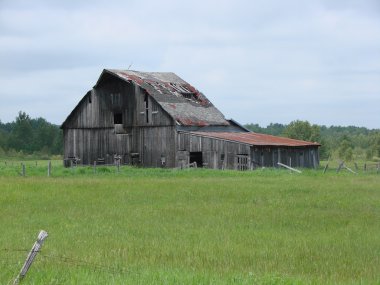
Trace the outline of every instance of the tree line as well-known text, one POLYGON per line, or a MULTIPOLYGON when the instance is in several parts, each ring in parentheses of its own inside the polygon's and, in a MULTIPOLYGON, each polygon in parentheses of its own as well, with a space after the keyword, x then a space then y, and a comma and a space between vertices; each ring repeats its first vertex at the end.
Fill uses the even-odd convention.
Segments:
MULTIPOLYGON (((348 161, 353 160, 367 160, 380 161, 380 129, 368 129, 364 127, 360 127, 350 126, 346 127, 340 126, 321 126, 304 121, 296 120, 287 125, 278 123, 272 123, 265 127, 262 127, 257 124, 247 124, 245 127, 255 132, 315 142, 321 143, 320 153, 321 159, 336 158, 348 161)), ((56 125, 50 123, 43 118, 32 118, 24 112, 20 111, 14 122, 4 123, 0 122, 0 157, 17 157, 24 158, 28 157, 35 158, 48 158, 54 155, 63 155, 63 137, 62 130, 56 125)))
POLYGON ((0 122, 0 157, 13 157, 28 158, 26 157, 34 158, 47 159, 54 155, 61 155, 63 152, 63 139, 62 130, 56 125, 49 123, 43 118, 32 118, 24 112, 20 111, 14 122, 4 123, 0 122))
POLYGON ((311 124, 307 121, 296 120, 288 124, 271 123, 266 127, 262 127, 257 124, 247 124, 245 127, 255 132, 279 136, 283 136, 295 139, 297 139, 321 143, 320 152, 321 159, 326 159, 330 158, 341 159, 346 161, 357 160, 380 161, 380 129, 368 129, 364 127, 346 126, 348 127, 338 126, 328 126, 311 124))

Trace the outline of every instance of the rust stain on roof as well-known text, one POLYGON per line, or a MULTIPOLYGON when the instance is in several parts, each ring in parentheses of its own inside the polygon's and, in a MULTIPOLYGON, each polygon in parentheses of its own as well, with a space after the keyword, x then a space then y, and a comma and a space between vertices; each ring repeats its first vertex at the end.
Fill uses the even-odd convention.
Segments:
POLYGON ((240 133, 240 132, 236 133, 226 132, 191 132, 191 134, 213 138, 215 138, 233 141, 244 143, 257 146, 286 146, 293 147, 316 146, 320 146, 319 143, 310 142, 299 140, 282 137, 275 136, 251 132, 240 133))

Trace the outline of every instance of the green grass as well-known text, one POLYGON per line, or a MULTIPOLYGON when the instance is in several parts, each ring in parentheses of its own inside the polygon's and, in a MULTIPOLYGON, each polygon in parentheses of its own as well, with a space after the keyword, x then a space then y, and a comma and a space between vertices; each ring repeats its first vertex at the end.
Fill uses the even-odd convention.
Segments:
POLYGON ((5 284, 17 275, 27 254, 23 249, 30 249, 40 228, 48 231, 49 237, 23 283, 28 284, 380 284, 380 176, 373 172, 354 175, 346 171, 338 174, 331 170, 323 176, 322 170, 306 170, 301 174, 292 174, 286 170, 267 169, 250 172, 195 170, 140 169, 124 166, 118 174, 115 167, 100 167, 95 175, 91 167, 64 169, 59 162, 53 162, 52 178, 46 177, 46 162, 27 162, 27 177, 19 177, 19 164, 0 166, 0 284, 5 284))

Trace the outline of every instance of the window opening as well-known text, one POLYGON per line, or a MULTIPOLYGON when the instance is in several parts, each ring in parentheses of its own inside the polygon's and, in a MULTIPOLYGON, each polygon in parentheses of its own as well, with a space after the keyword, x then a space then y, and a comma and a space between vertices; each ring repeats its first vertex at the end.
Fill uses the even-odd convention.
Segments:
POLYGON ((203 167, 203 161, 202 152, 190 152, 190 163, 192 163, 196 162, 198 168, 199 167, 203 167))
POLYGON ((123 118, 122 113, 114 113, 114 124, 123 124, 123 118))
POLYGON ((111 102, 113 106, 120 106, 121 102, 121 94, 119 93, 111 93, 111 102))

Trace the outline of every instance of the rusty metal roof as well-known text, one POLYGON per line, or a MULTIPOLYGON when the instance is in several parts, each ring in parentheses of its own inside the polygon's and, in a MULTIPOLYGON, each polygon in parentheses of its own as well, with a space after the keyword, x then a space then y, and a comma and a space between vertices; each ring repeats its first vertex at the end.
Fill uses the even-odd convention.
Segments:
POLYGON ((158 102, 161 106, 179 125, 188 126, 230 125, 221 112, 208 100, 206 96, 191 85, 173 73, 169 72, 143 72, 128 70, 105 69, 99 79, 97 85, 105 72, 128 82, 132 82, 136 85, 142 88, 158 102))
POLYGON ((275 136, 251 132, 231 133, 233 132, 190 132, 190 134, 206 137, 221 139, 226 140, 243 143, 255 146, 274 146, 295 147, 320 146, 320 144, 316 143, 282 137, 275 136))

